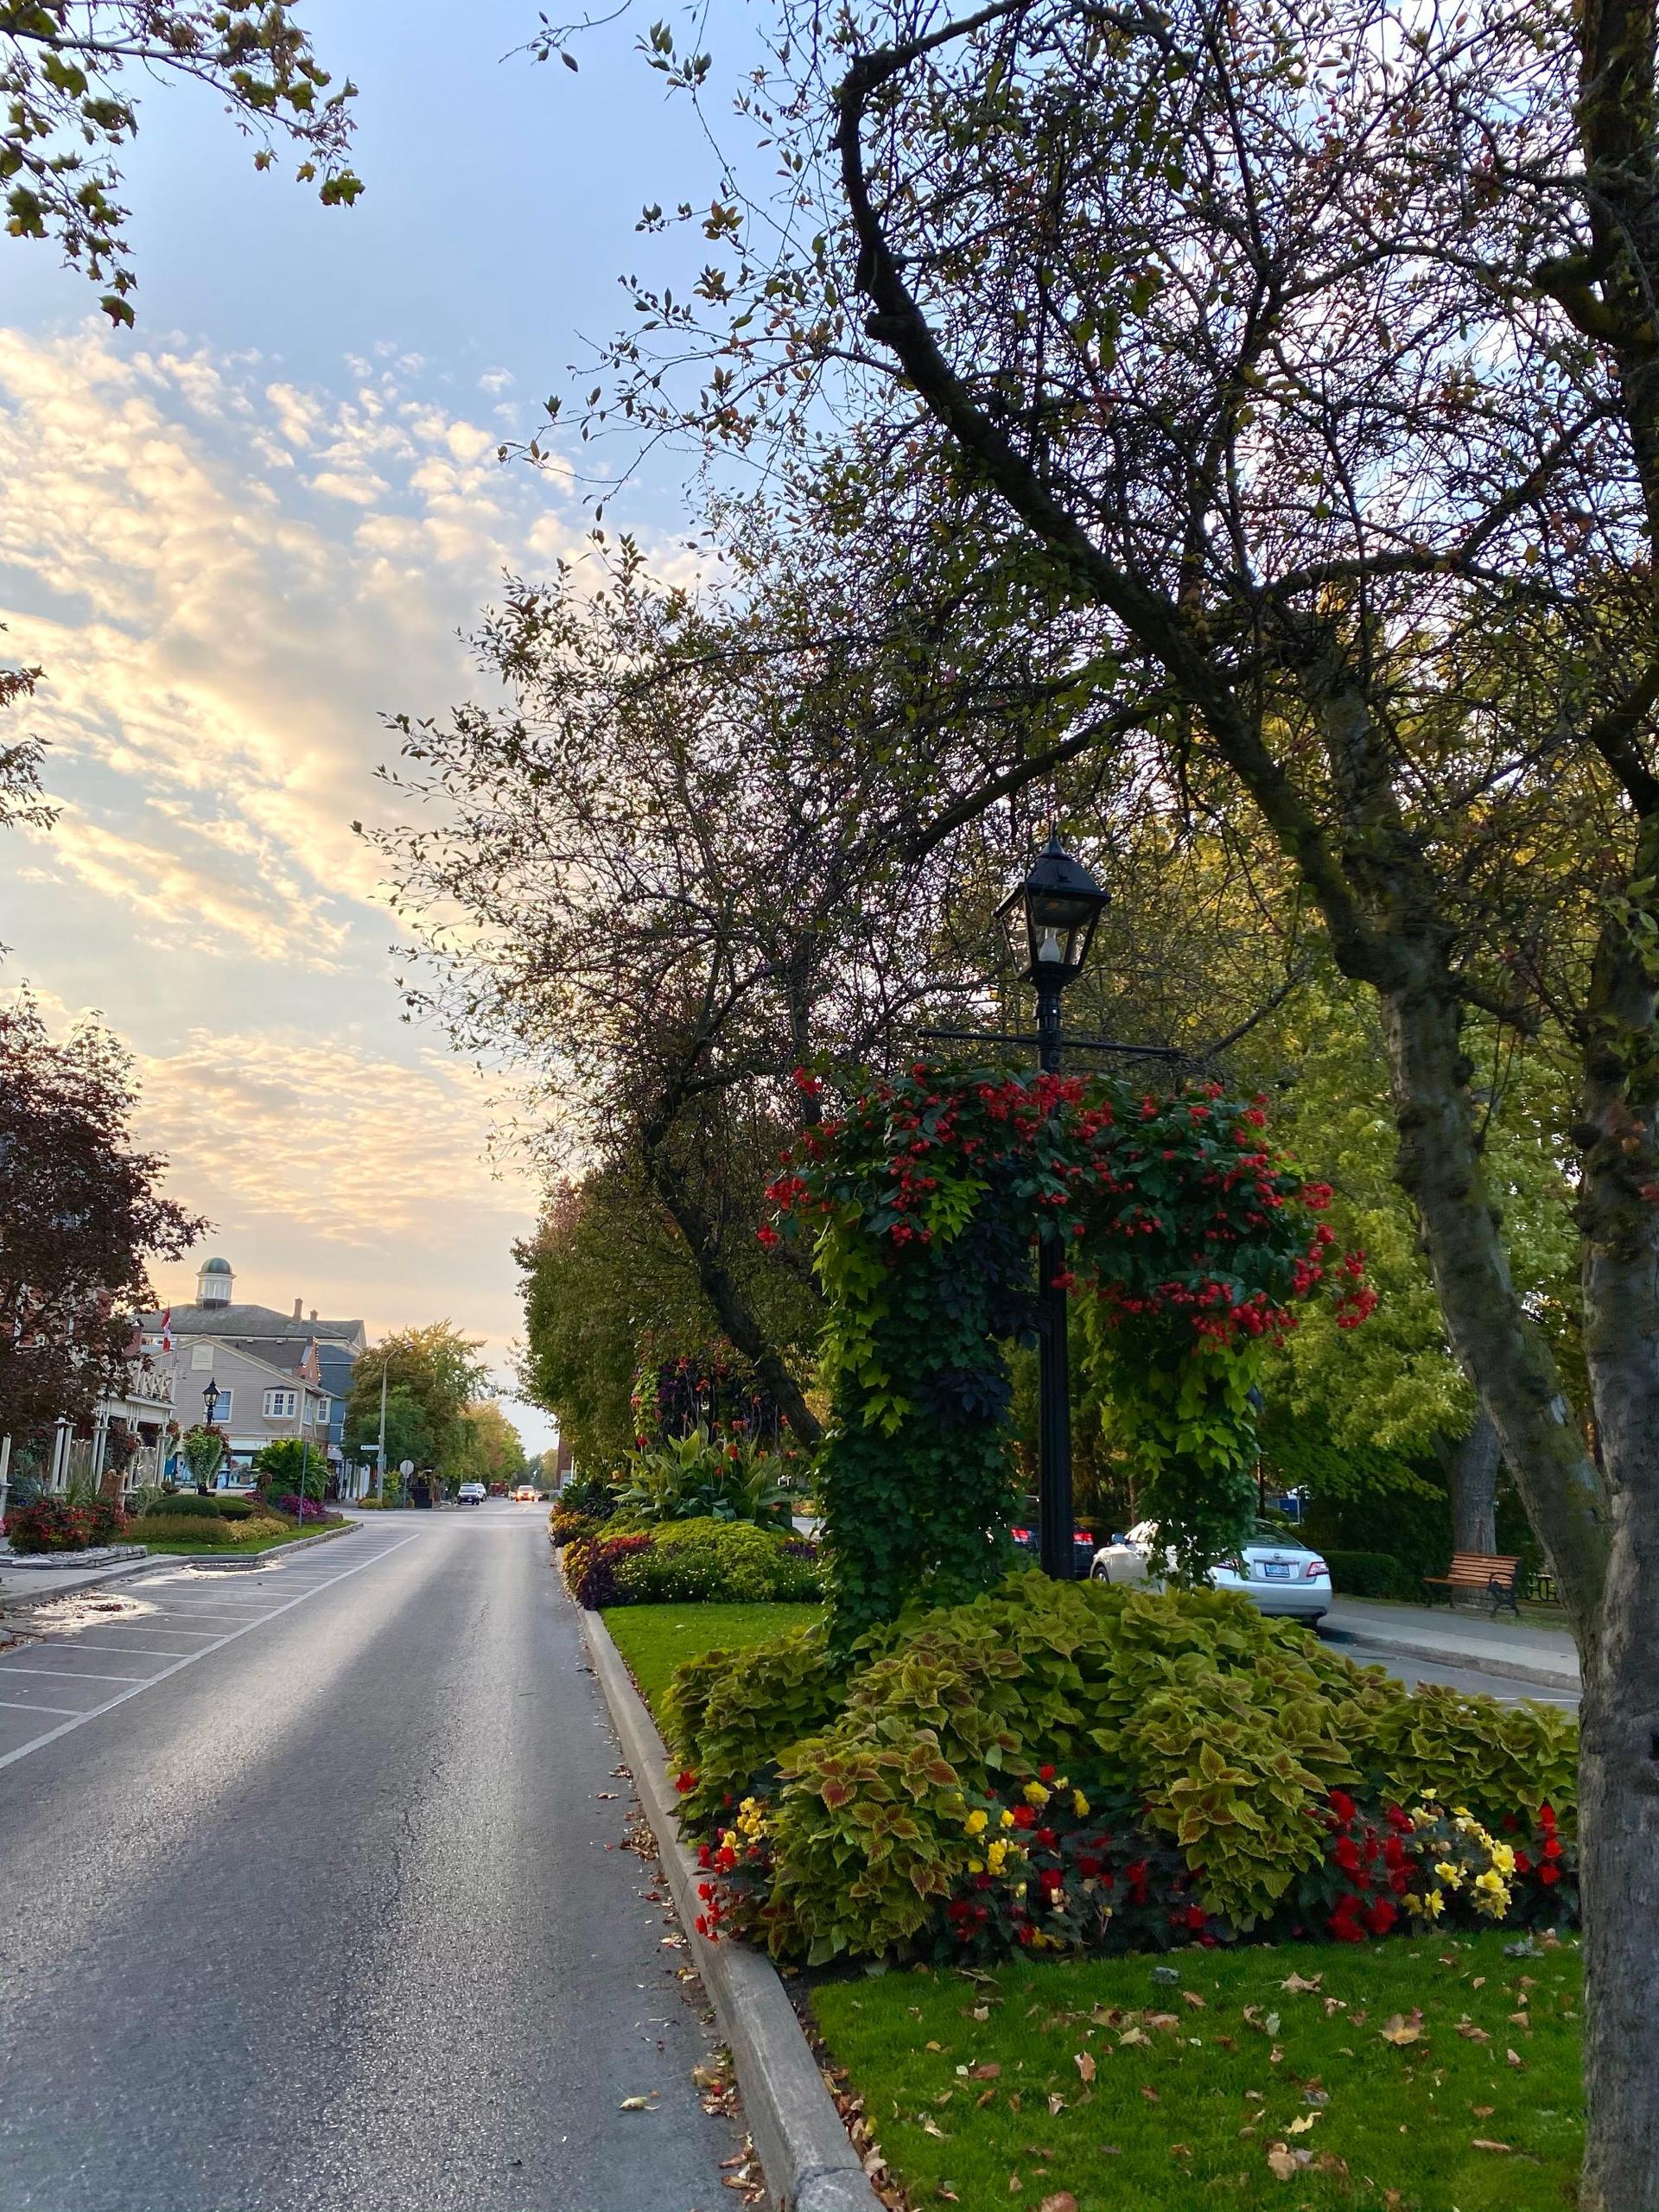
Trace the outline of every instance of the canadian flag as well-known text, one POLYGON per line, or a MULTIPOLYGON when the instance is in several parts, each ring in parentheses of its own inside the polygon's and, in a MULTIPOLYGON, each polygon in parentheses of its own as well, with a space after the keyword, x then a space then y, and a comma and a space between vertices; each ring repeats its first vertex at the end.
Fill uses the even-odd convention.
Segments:
POLYGON ((171 1309, 170 1305, 162 1317, 160 1349, 164 1352, 170 1352, 174 1347, 170 1332, 171 1309))

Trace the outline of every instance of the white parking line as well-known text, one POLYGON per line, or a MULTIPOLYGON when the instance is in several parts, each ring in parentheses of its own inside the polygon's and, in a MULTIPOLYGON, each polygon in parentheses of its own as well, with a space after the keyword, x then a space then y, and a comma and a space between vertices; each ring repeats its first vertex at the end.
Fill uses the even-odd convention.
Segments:
MULTIPOLYGON (((77 1713, 77 1709, 58 1707, 39 1703, 29 1703, 0 1698, 0 1707, 41 1713, 68 1714, 77 1713)), ((60 1730, 51 1732, 54 1734, 64 1732, 60 1730)), ((17 1757, 16 1752, 10 1756, 17 1757)), ((33 1745, 25 1747, 32 1749, 33 1745)), ((8 1762, 0 1761, 3 1764, 8 1762)))
POLYGON ((70 1670, 24 1667, 0 1660, 0 1676, 19 1674, 52 1675, 66 1679, 137 1682, 147 1681, 154 1678, 119 1675, 109 1675, 86 1670, 70 1670))
MULTIPOLYGON (((413 1532, 378 1553, 288 1599, 266 1613, 225 1634, 202 1649, 170 1659, 171 1662, 153 1676, 137 1681, 97 1707, 64 1719, 58 1726, 0 1757, 0 1770, 53 1743, 87 1721, 105 1714, 154 1686, 307 1600, 312 1595, 380 1563, 417 1537, 413 1532)), ((144 1649, 84 1645, 75 1647, 83 1649, 144 1649)), ((39 1712, 67 1709, 32 1707, 22 1708, 39 1712)), ((156 1652, 148 1656, 164 1657, 170 1656, 156 1652)))

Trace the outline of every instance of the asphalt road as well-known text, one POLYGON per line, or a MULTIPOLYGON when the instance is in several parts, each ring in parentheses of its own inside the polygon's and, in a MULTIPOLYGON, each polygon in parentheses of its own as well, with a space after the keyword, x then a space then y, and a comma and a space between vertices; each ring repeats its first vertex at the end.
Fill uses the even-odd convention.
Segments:
POLYGON ((738 2149, 733 2122, 702 2112, 691 2071, 709 2055, 708 2033, 677 1980, 682 1955, 641 1859, 621 1847, 630 1795, 570 1611, 549 1567, 543 1514, 501 1504, 459 1514, 398 1515, 248 1576, 174 1569, 119 1585, 120 1610, 87 1611, 0 1657, 0 2212, 705 2212, 728 2202, 720 2164, 738 2149))

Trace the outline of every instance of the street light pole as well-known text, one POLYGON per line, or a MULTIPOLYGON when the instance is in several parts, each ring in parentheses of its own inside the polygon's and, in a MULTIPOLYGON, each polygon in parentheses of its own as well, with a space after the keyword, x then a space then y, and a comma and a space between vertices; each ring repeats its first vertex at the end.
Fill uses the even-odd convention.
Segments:
MULTIPOLYGON (((1058 1280, 1065 1271, 1067 1256, 1057 1236, 1044 1234, 1039 1240, 1039 1519, 1040 1561, 1044 1573, 1054 1579, 1071 1579, 1073 1570, 1074 1524, 1069 1387, 1068 1298, 1058 1280)), ((1060 986, 1039 981, 1036 992, 1039 1068, 1046 1073, 1058 1073, 1062 1063, 1060 986)))
POLYGON ((384 1476, 385 1462, 385 1427, 388 1369, 383 1361, 382 1384, 380 1400, 378 1438, 376 1471, 377 1505, 384 1508, 384 1476))
MULTIPOLYGON (((1058 1073, 1063 1059, 1062 991, 1082 971, 1107 894, 1087 871, 1064 852, 1055 832, 1045 850, 998 911, 1018 963, 1036 992, 1039 1061, 1044 1074, 1058 1073)), ((1069 1257, 1058 1235, 1039 1230, 1038 1262, 1039 1556, 1044 1572, 1055 1579, 1071 1579, 1075 1571, 1070 1413, 1067 1294, 1060 1283, 1069 1257)))

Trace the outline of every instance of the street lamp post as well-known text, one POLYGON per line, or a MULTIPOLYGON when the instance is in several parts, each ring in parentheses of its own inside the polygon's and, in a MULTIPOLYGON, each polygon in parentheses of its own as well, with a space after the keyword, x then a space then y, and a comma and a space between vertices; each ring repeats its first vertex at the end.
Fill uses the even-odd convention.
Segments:
MULTIPOLYGON (((1082 866, 1065 853, 1055 832, 1024 880, 998 909, 1020 972, 1036 990, 1039 1064, 1045 1072, 1057 1072, 1062 1065, 1061 994, 1081 972, 1108 895, 1082 866)), ((1067 1294, 1058 1282, 1068 1259, 1056 1236, 1044 1233, 1039 1238, 1039 1481, 1040 1560, 1045 1573, 1056 1579, 1071 1579, 1075 1569, 1070 1421, 1067 1294)))
MULTIPOLYGON (((214 1425, 218 1394, 216 1377, 213 1377, 203 1389, 204 1426, 211 1429, 214 1425)), ((200 1475, 197 1480, 198 1494, 206 1494, 207 1484, 200 1475)))

